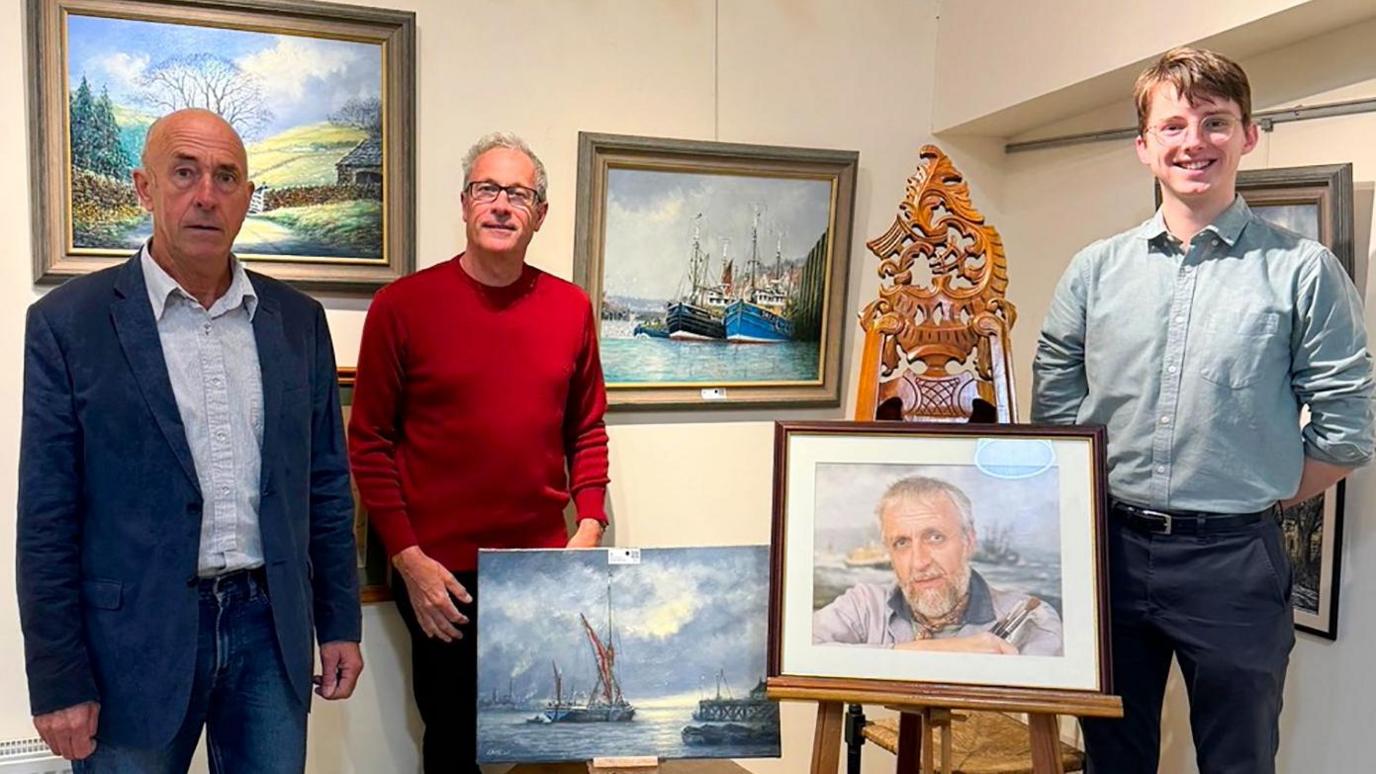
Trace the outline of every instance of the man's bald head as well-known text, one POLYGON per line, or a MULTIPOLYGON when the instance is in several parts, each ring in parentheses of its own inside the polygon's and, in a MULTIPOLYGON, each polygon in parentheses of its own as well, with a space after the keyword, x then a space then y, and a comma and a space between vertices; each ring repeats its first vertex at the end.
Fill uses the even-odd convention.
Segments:
POLYGON ((150 155, 162 149, 169 142, 169 138, 188 129, 205 132, 223 133, 236 149, 245 172, 247 168, 246 152, 241 139, 230 123, 215 112, 199 108, 186 108, 165 115, 155 120, 147 130, 140 160, 141 165, 146 169, 150 162, 150 155))

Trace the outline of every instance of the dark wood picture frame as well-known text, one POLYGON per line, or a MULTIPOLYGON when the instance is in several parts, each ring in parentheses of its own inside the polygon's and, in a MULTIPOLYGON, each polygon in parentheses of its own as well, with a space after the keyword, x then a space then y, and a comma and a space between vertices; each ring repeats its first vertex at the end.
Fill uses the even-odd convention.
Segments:
POLYGON ((128 249, 74 247, 70 139, 67 23, 69 15, 178 24, 193 27, 240 30, 375 44, 381 49, 381 128, 379 132, 382 258, 242 256, 255 269, 306 290, 365 295, 414 270, 415 206, 416 25, 414 12, 299 0, 26 0, 28 103, 34 282, 47 286, 124 261, 132 251, 128 249))
MULTIPOLYGON (((691 175, 828 181, 832 198, 824 239, 808 254, 824 262, 815 282, 823 287, 819 307, 811 312, 820 318, 816 376, 802 379, 787 377, 741 381, 618 381, 608 374, 609 406, 614 409, 659 409, 793 407, 831 407, 840 405, 844 371, 845 309, 858 155, 851 151, 756 145, 580 132, 574 269, 572 278, 589 293, 600 329, 603 317, 609 170, 641 170, 691 175)), ((773 344, 730 344, 739 351, 762 352, 773 344)))
MULTIPOLYGON (((1107 510, 1106 431, 1100 427, 869 422, 776 422, 769 634, 768 685, 773 698, 882 703, 1112 717, 1121 714, 1121 701, 1112 694, 1105 515, 1107 510), (1064 589, 1076 584, 1088 590, 1088 600, 1076 621, 1091 621, 1092 631, 1082 631, 1081 641, 1090 643, 1093 663, 1081 671, 1093 684, 1070 688, 975 681, 953 682, 855 674, 821 675, 791 670, 789 648, 835 647, 802 642, 787 621, 788 608, 811 611, 810 600, 797 605, 796 596, 805 592, 810 599, 812 588, 800 591, 789 586, 791 562, 807 562, 810 573, 817 556, 790 557, 790 533, 815 529, 816 513, 809 514, 813 524, 791 523, 790 476, 795 463, 789 456, 798 439, 843 439, 851 450, 864 448, 864 442, 896 439, 903 443, 921 444, 925 440, 946 441, 1035 440, 1084 442, 1086 466, 1069 486, 1086 485, 1082 499, 1089 514, 1081 513, 1075 526, 1083 530, 1086 516, 1089 528, 1079 565, 1094 577, 1061 577, 1064 589)), ((799 491, 807 490, 809 479, 800 479, 799 491)), ((868 659, 848 658, 843 663, 857 664, 868 659)), ((856 508, 871 508, 870 502, 856 508)), ((892 652, 876 649, 873 654, 892 652)))
MULTIPOLYGON (((354 506, 354 527, 356 543, 360 546, 359 554, 360 592, 364 603, 390 600, 392 596, 389 586, 392 569, 381 541, 369 527, 368 516, 351 473, 350 480, 354 506)), ((353 398, 353 392, 356 381, 356 367, 338 367, 338 384, 346 434, 353 398)))

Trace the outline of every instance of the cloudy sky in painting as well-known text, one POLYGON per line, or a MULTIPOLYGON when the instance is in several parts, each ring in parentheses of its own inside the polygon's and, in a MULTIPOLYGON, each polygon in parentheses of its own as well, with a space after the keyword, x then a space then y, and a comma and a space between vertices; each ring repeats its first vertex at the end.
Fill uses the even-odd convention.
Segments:
POLYGON ((73 90, 85 75, 97 95, 106 87, 116 104, 141 110, 140 81, 146 70, 165 60, 190 54, 207 53, 225 57, 260 79, 265 104, 275 117, 262 134, 268 137, 290 127, 322 121, 351 97, 379 97, 381 79, 381 45, 373 44, 154 22, 100 18, 70 14, 67 33, 69 77, 73 90))
POLYGON ((1054 466, 1033 477, 1009 480, 989 475, 973 464, 929 465, 822 463, 816 469, 816 527, 819 545, 825 545, 828 535, 853 535, 860 530, 870 532, 876 541, 879 535, 876 508, 879 499, 889 486, 904 477, 920 475, 944 480, 962 489, 971 499, 976 527, 983 535, 988 531, 1006 528, 1014 547, 1060 551, 1059 467, 1054 466))
POLYGON ((612 613, 619 679, 628 702, 648 705, 672 696, 696 698, 700 690, 715 689, 715 674, 722 668, 736 696, 740 697, 764 676, 767 631, 768 549, 763 546, 643 550, 640 564, 609 566, 606 550, 483 552, 479 566, 479 690, 484 695, 507 692, 509 678, 516 699, 544 699, 553 695, 552 661, 564 675, 564 691, 589 692, 596 672, 591 647, 578 617, 582 612, 601 636, 606 632, 608 576, 611 580, 612 613))
POLYGON ((826 229, 830 210, 831 186, 830 181, 720 174, 697 174, 681 172, 615 168, 609 170, 605 220, 604 279, 608 295, 668 300, 687 290, 687 268, 696 226, 702 250, 711 256, 709 279, 715 283, 721 275, 723 248, 733 260, 737 279, 743 276, 751 249, 752 220, 759 209, 758 253, 771 266, 779 248, 785 261, 803 259, 826 229))

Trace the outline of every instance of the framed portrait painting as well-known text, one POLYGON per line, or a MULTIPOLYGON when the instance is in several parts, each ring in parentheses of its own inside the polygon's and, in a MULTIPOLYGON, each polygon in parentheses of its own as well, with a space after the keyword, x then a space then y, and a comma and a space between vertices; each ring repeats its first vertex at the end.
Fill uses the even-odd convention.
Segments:
MULTIPOLYGON (((354 531, 356 550, 356 562, 360 578, 361 601, 372 602, 391 599, 389 584, 391 570, 385 548, 370 528, 367 512, 363 505, 356 483, 351 474, 350 483, 354 506, 354 531)), ((337 370, 341 405, 346 432, 351 412, 356 375, 356 369, 352 367, 342 367, 337 370)))
POLYGON ((590 294, 599 322, 601 360, 612 408, 676 408, 714 406, 834 406, 840 403, 843 317, 857 158, 856 152, 580 133, 574 279, 590 294))
POLYGON ((967 697, 990 691, 1013 696, 1065 695, 1110 698, 1104 531, 1105 489, 1105 435, 1103 429, 1024 425, 964 425, 869 422, 822 423, 777 423, 772 570, 775 580, 771 611, 770 685, 850 688, 855 701, 885 685, 920 684, 923 692, 967 697))
POLYGON ((162 115, 187 107, 209 109, 224 118, 243 139, 254 193, 233 249, 252 268, 309 290, 370 293, 413 269, 414 211, 415 18, 413 13, 302 0, 208 0, 194 4, 169 0, 27 0, 29 98, 35 282, 51 284, 123 261, 152 235, 152 216, 140 205, 132 181, 150 125, 162 115))

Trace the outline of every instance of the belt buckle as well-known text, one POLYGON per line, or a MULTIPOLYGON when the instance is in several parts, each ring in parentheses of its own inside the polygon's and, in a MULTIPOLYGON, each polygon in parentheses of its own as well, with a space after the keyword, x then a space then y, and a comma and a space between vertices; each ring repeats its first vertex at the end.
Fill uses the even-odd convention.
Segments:
POLYGON ((1137 509, 1143 515, 1154 517, 1160 517, 1163 521, 1163 529, 1157 533, 1168 536, 1173 534, 1173 515, 1167 512, 1142 508, 1137 509))

